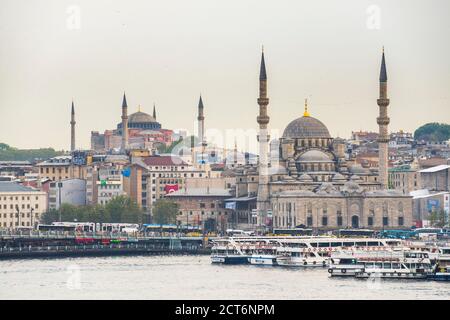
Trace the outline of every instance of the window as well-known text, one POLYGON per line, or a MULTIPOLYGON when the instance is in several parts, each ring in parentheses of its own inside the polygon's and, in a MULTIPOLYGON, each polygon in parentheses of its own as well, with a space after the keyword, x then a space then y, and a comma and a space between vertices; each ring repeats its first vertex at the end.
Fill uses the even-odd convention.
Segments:
POLYGON ((343 222, 342 216, 340 215, 338 215, 337 220, 337 224, 338 226, 342 226, 343 222))
POLYGON ((205 203, 200 203, 200 208, 205 208, 205 206, 206 208, 205 203))
POLYGON ((373 226, 373 217, 369 216, 371 217, 368 217, 368 226, 373 226))
POLYGON ((403 226, 404 224, 404 217, 398 217, 398 224, 399 226, 403 226))
POLYGON ((308 226, 312 226, 313 224, 313 217, 312 216, 308 216, 307 219, 307 224, 308 226))
POLYGON ((323 216, 322 219, 322 224, 323 226, 327 226, 328 222, 328 220, 327 216, 323 216))
POLYGON ((388 226, 388 217, 383 217, 383 226, 388 226))

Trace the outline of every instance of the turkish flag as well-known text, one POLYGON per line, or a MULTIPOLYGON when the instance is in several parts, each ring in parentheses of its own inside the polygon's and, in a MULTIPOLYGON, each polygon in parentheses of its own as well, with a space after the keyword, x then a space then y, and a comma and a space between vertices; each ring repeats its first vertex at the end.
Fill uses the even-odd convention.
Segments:
POLYGON ((178 184, 167 184, 164 189, 167 195, 168 194, 179 190, 178 184))

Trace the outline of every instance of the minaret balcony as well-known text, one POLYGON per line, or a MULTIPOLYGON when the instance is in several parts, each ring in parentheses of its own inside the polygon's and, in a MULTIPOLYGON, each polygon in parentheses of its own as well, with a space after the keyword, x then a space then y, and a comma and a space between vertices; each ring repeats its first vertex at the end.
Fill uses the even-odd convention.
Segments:
POLYGON ((380 125, 387 125, 391 122, 390 121, 389 117, 378 117, 377 120, 377 124, 380 125))
POLYGON ((389 105, 390 101, 389 99, 385 98, 381 98, 377 99, 377 103, 380 107, 381 106, 387 107, 389 105))

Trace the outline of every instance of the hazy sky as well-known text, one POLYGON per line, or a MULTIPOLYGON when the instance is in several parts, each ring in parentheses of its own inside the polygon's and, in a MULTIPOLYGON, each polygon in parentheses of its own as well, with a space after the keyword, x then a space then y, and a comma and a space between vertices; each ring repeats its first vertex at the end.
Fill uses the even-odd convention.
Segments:
POLYGON ((258 79, 261 45, 264 44, 268 77, 270 128, 282 131, 290 121, 302 114, 304 97, 310 98, 310 114, 324 122, 333 136, 349 137, 352 130, 376 130, 378 82, 381 47, 385 46, 389 84, 391 130, 412 130, 427 122, 450 122, 450 1, 397 0, 375 1, 353 0, 340 1, 184 0, 77 1, 49 0, 0 0, 0 141, 21 148, 48 147, 67 150, 70 145, 70 104, 73 96, 75 102, 77 127, 77 147, 90 148, 90 130, 113 129, 120 120, 122 93, 126 91, 130 113, 137 111, 138 104, 142 104, 142 110, 151 113, 153 102, 156 102, 158 118, 164 128, 193 130, 199 93, 203 95, 207 129, 256 129, 258 79))

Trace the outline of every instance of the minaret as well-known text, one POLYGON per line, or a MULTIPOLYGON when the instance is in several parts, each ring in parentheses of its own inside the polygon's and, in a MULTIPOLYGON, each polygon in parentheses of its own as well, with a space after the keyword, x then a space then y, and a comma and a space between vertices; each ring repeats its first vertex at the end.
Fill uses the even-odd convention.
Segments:
POLYGON ((70 123, 71 127, 71 151, 74 151, 75 149, 75 123, 76 125, 75 116, 74 103, 72 99, 71 112, 71 119, 70 123))
POLYGON ((379 126, 379 135, 378 139, 379 153, 379 181, 382 185, 384 189, 388 189, 388 145, 390 138, 388 132, 388 125, 390 122, 387 111, 388 106, 390 101, 387 97, 387 75, 385 62, 384 47, 383 49, 381 65, 379 81, 380 82, 379 89, 379 98, 377 101, 379 108, 379 117, 377 118, 377 122, 379 126))
POLYGON ((259 82, 259 97, 257 100, 259 107, 259 114, 257 118, 257 121, 259 125, 258 139, 259 151, 259 178, 257 200, 258 224, 259 229, 263 229, 270 204, 269 201, 269 186, 268 163, 268 143, 270 139, 267 127, 270 119, 267 113, 267 108, 269 101, 267 97, 267 79, 264 56, 264 51, 262 51, 261 60, 259 82))
POLYGON ((204 108, 202 98, 200 94, 200 96, 198 106, 198 118, 197 116, 198 124, 198 137, 201 143, 205 142, 204 141, 204 118, 205 120, 204 113, 204 108))
POLYGON ((153 105, 153 117, 156 121, 156 111, 155 102, 153 105))
POLYGON ((124 91, 122 106, 122 118, 121 116, 122 122, 122 133, 121 150, 124 154, 125 153, 128 145, 128 121, 127 108, 127 104, 125 92, 124 91))

